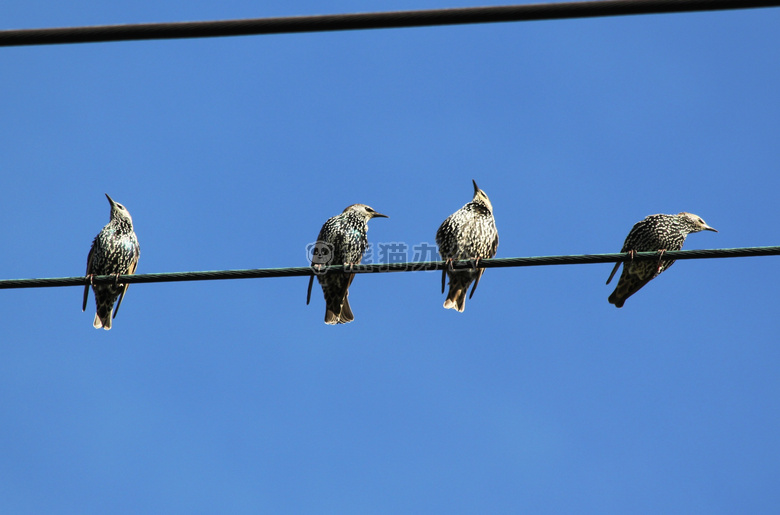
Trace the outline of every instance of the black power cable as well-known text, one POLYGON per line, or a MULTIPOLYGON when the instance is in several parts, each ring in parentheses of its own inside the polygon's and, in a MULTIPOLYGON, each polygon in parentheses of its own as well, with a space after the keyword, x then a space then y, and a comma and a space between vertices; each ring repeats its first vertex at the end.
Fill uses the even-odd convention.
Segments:
MULTIPOLYGON (((346 269, 343 265, 335 265, 316 270, 309 267, 180 272, 143 274, 115 276, 96 276, 91 280, 96 284, 104 284, 113 282, 128 283, 150 283, 213 280, 306 276, 316 273, 342 272, 346 269)), ((639 260, 651 260, 660 258, 658 252, 639 252, 631 259, 628 253, 594 254, 485 259, 479 262, 479 267, 496 268, 533 266, 611 263, 632 259, 639 260)), ((722 249, 714 249, 667 251, 663 254, 664 259, 682 260, 687 259, 747 257, 780 255, 780 246, 722 249)), ((372 273, 426 271, 442 270, 446 264, 442 261, 428 262, 382 263, 366 265, 356 265, 348 269, 356 273, 372 273)), ((84 276, 72 277, 0 280, 0 289, 42 288, 47 287, 83 286, 90 281, 84 276)), ((467 268, 473 265, 465 260, 455 264, 453 268, 467 268)))
POLYGON ((779 0, 600 0, 592 1, 406 11, 249 19, 192 22, 153 23, 61 28, 28 29, 0 31, 0 46, 20 46, 141 40, 215 37, 395 28, 505 22, 553 20, 628 15, 675 13, 774 7, 780 6, 779 0))

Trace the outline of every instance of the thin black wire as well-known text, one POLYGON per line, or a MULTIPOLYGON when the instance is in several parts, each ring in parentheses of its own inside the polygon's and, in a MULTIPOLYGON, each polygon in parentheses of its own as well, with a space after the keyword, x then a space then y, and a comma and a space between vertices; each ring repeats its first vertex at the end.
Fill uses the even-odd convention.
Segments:
MULTIPOLYGON (((282 277, 310 276, 314 273, 312 267, 305 267, 208 271, 160 273, 114 276, 94 276, 92 280, 94 284, 121 283, 149 283, 282 277)), ((629 253, 611 253, 605 254, 571 255, 507 258, 486 259, 479 262, 479 267, 492 268, 605 263, 621 262, 629 259, 629 253)), ((714 249, 671 251, 664 252, 664 259, 684 260, 689 259, 750 257, 780 255, 780 246, 714 249)), ((366 265, 356 265, 350 269, 356 273, 372 273, 426 271, 442 270, 446 264, 442 261, 426 262, 383 263, 366 265)), ((0 289, 39 288, 50 287, 83 286, 89 282, 85 276, 72 277, 0 280, 0 289)), ((659 258, 658 252, 635 253, 634 260, 650 260, 659 258)), ((319 273, 342 272, 346 269, 343 265, 322 267, 319 273)), ((469 262, 463 261, 453 265, 457 269, 471 267, 469 262)))
POLYGON ((284 17, 214 21, 134 24, 60 28, 8 30, 0 31, 0 46, 16 46, 85 43, 140 40, 215 37, 395 28, 485 23, 554 20, 625 15, 657 14, 776 7, 780 6, 780 0, 602 0, 594 1, 442 9, 329 15, 284 17))

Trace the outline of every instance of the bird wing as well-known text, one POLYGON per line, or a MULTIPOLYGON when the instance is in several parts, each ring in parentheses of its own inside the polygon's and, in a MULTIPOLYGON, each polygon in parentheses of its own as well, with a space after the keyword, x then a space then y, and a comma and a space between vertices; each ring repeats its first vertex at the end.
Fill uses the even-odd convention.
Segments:
POLYGON ((484 268, 480 268, 477 272, 471 292, 469 295, 469 300, 472 297, 475 291, 481 277, 485 270, 484 268))
POLYGON ((124 284, 121 292, 118 299, 112 318, 115 318, 121 305, 124 296, 126 291, 129 286, 129 284, 124 284))
POLYGON ((314 274, 313 273, 310 277, 308 285, 307 296, 306 304, 309 305, 313 283, 314 278, 314 274))
POLYGON ((607 281, 606 280, 606 284, 609 284, 613 278, 616 273, 622 262, 623 261, 617 261, 607 281))
POLYGON ((83 313, 86 309, 88 298, 90 285, 88 282, 85 286, 83 297, 83 302, 82 309, 83 313))
MULTIPOLYGON (((95 247, 95 242, 94 240, 88 255, 87 266, 85 276, 89 276, 95 247)), ((83 298, 82 312, 86 310, 86 305, 87 305, 90 283, 88 282, 85 286, 83 298)))
MULTIPOLYGON (((121 305, 124 296, 126 292, 129 287, 129 283, 125 283, 119 296, 112 318, 115 318, 121 305)), ((135 248, 136 252, 136 259, 132 263, 129 268, 126 274, 122 275, 133 275, 137 268, 138 261, 140 250, 136 242, 135 248)))

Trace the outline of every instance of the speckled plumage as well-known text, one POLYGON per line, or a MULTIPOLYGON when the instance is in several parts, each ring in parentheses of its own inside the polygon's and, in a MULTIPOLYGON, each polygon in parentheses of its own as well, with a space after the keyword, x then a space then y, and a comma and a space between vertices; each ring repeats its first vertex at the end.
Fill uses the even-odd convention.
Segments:
MULTIPOLYGON (((322 227, 317 239, 319 243, 324 243, 329 247, 332 253, 326 264, 333 265, 355 265, 360 263, 368 245, 367 234, 369 220, 375 217, 388 217, 375 211, 370 207, 363 204, 355 204, 345 208, 342 213, 327 220, 322 227)), ((348 289, 354 278, 354 273, 330 273, 318 274, 317 278, 322 288, 326 304, 325 323, 330 325, 347 323, 353 321, 354 317, 348 299, 348 289)), ((307 300, 308 305, 313 279, 313 275, 310 279, 307 300)))
MULTIPOLYGON (((681 250, 684 242, 688 234, 706 230, 718 232, 707 224, 698 216, 684 211, 676 215, 664 214, 650 215, 635 224, 629 233, 621 249, 621 253, 630 252, 672 251, 681 250)), ((635 293, 651 280, 670 267, 675 261, 668 259, 661 259, 662 253, 657 260, 634 260, 624 263, 622 274, 615 289, 607 300, 619 308, 623 306, 626 299, 635 293)), ((617 262, 614 267, 606 283, 609 284, 621 263, 617 262)))
MULTIPOLYGON (((473 181, 474 195, 472 200, 447 218, 437 230, 436 240, 442 259, 448 262, 467 260, 474 262, 475 267, 479 260, 494 257, 498 247, 498 234, 495 223, 492 205, 486 193, 479 189, 475 181, 473 181)), ((449 290, 443 307, 463 312, 465 308, 466 293, 470 284, 474 281, 474 286, 469 297, 473 296, 474 292, 485 269, 473 267, 465 270, 451 270, 448 265, 442 273, 442 293, 444 292, 445 274, 449 276, 449 290)))
MULTIPOLYGON (((140 253, 140 247, 133 229, 132 218, 124 206, 114 201, 106 194, 111 207, 110 220, 94 239, 88 256, 87 269, 86 273, 88 277, 104 275, 129 275, 135 273, 140 253)), ((92 284, 96 305, 96 313, 93 326, 98 329, 110 330, 112 326, 112 320, 116 315, 129 284, 92 284), (118 298, 116 309, 112 314, 112 310, 118 298)), ((82 310, 86 310, 90 284, 85 286, 82 310)))

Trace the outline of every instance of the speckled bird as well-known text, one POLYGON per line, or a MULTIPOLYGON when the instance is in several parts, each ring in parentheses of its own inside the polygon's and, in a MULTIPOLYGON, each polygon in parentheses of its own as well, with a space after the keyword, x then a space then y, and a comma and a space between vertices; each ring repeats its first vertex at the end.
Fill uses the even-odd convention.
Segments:
MULTIPOLYGON (((663 252, 681 250, 688 234, 705 230, 719 232, 707 225, 701 217, 687 212, 682 212, 676 215, 666 214, 650 215, 635 224, 629 233, 620 252, 627 253, 646 252, 659 251, 658 261, 648 260, 630 260, 624 264, 622 273, 615 289, 608 299, 609 303, 613 304, 618 308, 622 307, 627 299, 654 278, 667 269, 675 262, 670 259, 662 259, 663 252)), ((617 262, 614 267, 606 284, 609 284, 622 262, 617 262)))
POLYGON ((129 275, 135 273, 140 255, 140 247, 134 230, 131 216, 124 206, 114 201, 107 193, 106 195, 111 207, 109 222, 94 239, 88 257, 86 274, 91 283, 85 286, 82 311, 86 310, 90 284, 92 286, 96 303, 96 313, 93 324, 96 329, 110 330, 112 326, 112 320, 116 315, 129 285, 120 283, 106 284, 92 284, 92 277, 98 275, 129 275), (117 304, 112 317, 112 312, 115 301, 117 304))
MULTIPOLYGON (((322 227, 317 239, 318 248, 325 249, 330 254, 326 259, 312 260, 312 266, 316 267, 323 264, 336 265, 355 265, 360 263, 368 244, 367 235, 369 220, 376 217, 388 217, 363 204, 353 204, 344 209, 342 213, 327 220, 322 227)), ((354 318, 348 299, 348 289, 354 278, 355 273, 328 273, 316 275, 322 288, 326 304, 325 323, 331 325, 352 322, 354 318)), ((314 276, 312 275, 309 282, 307 297, 307 305, 310 300, 312 284, 314 276)))
POLYGON ((495 256, 499 240, 494 218, 492 205, 486 193, 477 187, 476 181, 472 181, 474 189, 473 199, 446 219, 435 234, 440 256, 448 263, 442 274, 442 293, 444 292, 445 278, 449 275, 449 290, 443 307, 447 309, 456 309, 459 313, 465 310, 466 293, 470 284, 475 282, 469 298, 473 295, 485 268, 477 268, 479 260, 495 256), (467 260, 474 262, 472 268, 461 270, 452 269, 452 261, 467 260))

